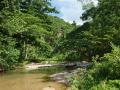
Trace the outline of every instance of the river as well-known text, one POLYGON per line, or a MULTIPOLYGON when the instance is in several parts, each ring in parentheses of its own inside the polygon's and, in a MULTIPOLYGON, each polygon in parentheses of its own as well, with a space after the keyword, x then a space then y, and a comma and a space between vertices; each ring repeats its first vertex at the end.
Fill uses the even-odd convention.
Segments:
POLYGON ((16 70, 18 71, 13 71, 5 73, 1 73, 0 76, 0 90, 66 90, 67 87, 63 84, 61 83, 59 83, 49 80, 48 75, 50 74, 47 74, 39 72, 38 71, 33 73, 33 72, 22 71, 20 70, 21 71, 16 70), (50 89, 47 88, 52 88, 50 89))

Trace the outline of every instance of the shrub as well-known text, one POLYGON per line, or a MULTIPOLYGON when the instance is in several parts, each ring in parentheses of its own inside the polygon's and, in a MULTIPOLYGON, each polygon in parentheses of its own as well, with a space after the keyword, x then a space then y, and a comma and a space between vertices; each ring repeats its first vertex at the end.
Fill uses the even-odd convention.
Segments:
POLYGON ((6 45, 3 46, 2 44, 0 47, 0 69, 6 70, 11 69, 15 67, 17 63, 19 58, 19 53, 20 55, 19 50, 18 51, 15 47, 15 44, 12 40, 10 44, 6 46, 6 45))
POLYGON ((100 60, 99 62, 95 61, 99 58, 97 57, 98 58, 93 58, 94 64, 85 71, 87 72, 81 75, 77 75, 77 77, 74 77, 72 80, 72 90, 119 90, 120 86, 120 48, 113 45, 112 44, 113 49, 111 53, 106 54, 102 57, 98 59, 100 60))

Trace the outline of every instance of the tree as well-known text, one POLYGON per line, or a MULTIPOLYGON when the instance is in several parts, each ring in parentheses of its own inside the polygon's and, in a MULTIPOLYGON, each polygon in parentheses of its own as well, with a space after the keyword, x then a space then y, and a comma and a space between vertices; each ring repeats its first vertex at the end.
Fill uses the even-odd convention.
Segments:
POLYGON ((109 0, 111 1, 105 0, 99 0, 99 2, 98 7, 94 7, 88 10, 83 14, 82 19, 85 20, 89 20, 87 19, 92 18, 91 33, 93 36, 97 36, 96 37, 97 42, 99 42, 99 45, 103 46, 99 48, 103 49, 103 53, 104 51, 109 52, 111 50, 110 46, 110 42, 115 42, 113 43, 118 44, 120 43, 115 41, 118 41, 119 37, 118 34, 120 33, 119 31, 120 29, 118 24, 120 21, 119 16, 120 18, 120 14, 118 13, 120 10, 116 8, 119 8, 120 6, 118 3, 118 0, 109 0))
POLYGON ((60 47, 64 48, 62 50, 66 51, 68 50, 69 52, 72 51, 79 53, 82 60, 87 60, 85 59, 86 57, 88 61, 89 59, 90 61, 92 57, 97 55, 102 56, 106 53, 111 52, 112 47, 111 49, 110 43, 112 42, 117 45, 120 45, 119 39, 120 39, 119 35, 120 33, 120 29, 119 25, 120 21, 120 15, 119 13, 120 9, 118 9, 120 6, 118 3, 118 0, 109 0, 111 1, 105 0, 99 0, 98 6, 94 7, 89 8, 91 9, 86 9, 86 10, 83 14, 81 18, 85 21, 86 21, 86 23, 78 28, 67 35, 67 37, 60 46, 60 47), (84 58, 82 58, 83 56, 84 58))
POLYGON ((31 13, 34 15, 37 14, 37 15, 43 13, 52 13, 57 12, 55 8, 53 7, 52 6, 50 2, 50 0, 23 0, 25 1, 20 1, 20 8, 22 12, 26 12, 31 13), (34 13, 35 14, 33 14, 33 13, 34 13))
MULTIPOLYGON (((23 0, 1 0, 0 3, 0 43, 0 56, 1 54, 0 61, 0 68, 2 67, 4 68, 9 66, 12 67, 14 66, 16 62, 18 63, 23 61, 25 59, 30 59, 29 57, 30 52, 31 52, 28 47, 29 47, 33 48, 32 52, 35 51, 39 54, 39 56, 47 56, 49 52, 50 52, 52 48, 49 43, 46 39, 46 37, 51 37, 51 29, 50 27, 51 23, 49 19, 48 20, 48 16, 46 13, 54 12, 55 8, 53 8, 48 0, 26 0, 23 2, 23 0), (24 3, 25 6, 23 7, 20 5, 24 5, 22 4, 24 3), (26 9, 26 11, 25 12, 21 9, 26 9), (9 56, 8 58, 5 56, 9 56), (40 11, 38 10, 41 9, 40 11), (6 45, 6 49, 5 47, 6 45), (10 53, 12 54, 9 54, 10 53), (3 65, 4 64, 6 65, 3 65)), ((33 57, 32 57, 33 59, 35 58, 33 57)), ((38 58, 40 57, 36 57, 38 58)))

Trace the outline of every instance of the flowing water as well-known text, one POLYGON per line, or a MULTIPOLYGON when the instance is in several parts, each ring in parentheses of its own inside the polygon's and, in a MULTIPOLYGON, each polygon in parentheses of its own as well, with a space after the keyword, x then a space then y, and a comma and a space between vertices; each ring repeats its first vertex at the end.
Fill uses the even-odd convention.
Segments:
POLYGON ((39 72, 34 73, 32 72, 33 73, 28 72, 14 71, 15 72, 5 73, 0 74, 0 90, 66 90, 66 86, 63 84, 52 81, 51 81, 47 78, 48 74, 44 74, 39 72), (44 88, 49 88, 49 87, 52 89, 46 89, 44 88))

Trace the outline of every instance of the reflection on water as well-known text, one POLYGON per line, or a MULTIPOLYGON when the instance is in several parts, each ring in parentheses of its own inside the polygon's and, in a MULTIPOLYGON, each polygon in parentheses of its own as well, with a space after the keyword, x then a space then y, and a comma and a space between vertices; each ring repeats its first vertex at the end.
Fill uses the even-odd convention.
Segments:
POLYGON ((66 71, 67 71, 69 70, 64 67, 54 66, 50 67, 44 67, 34 70, 29 71, 29 73, 33 73, 40 72, 46 74, 52 74, 61 72, 66 71))
POLYGON ((0 74, 0 90, 44 90, 44 88, 49 87, 55 88, 55 90, 66 90, 66 86, 62 84, 46 80, 47 75, 46 74, 42 74, 37 72, 38 73, 27 73, 27 72, 25 73, 21 72, 23 73, 19 72, 14 72, 10 73, 0 74))

